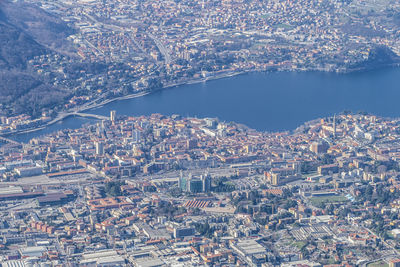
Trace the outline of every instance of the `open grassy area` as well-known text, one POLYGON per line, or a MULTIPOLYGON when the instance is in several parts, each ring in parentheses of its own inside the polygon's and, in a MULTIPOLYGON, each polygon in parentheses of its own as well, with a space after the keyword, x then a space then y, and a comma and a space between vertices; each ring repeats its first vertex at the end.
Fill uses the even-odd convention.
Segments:
POLYGON ((306 242, 302 241, 296 241, 294 242, 290 245, 297 247, 298 249, 302 249, 306 244, 306 242))
POLYGON ((322 196, 320 197, 312 197, 310 200, 313 205, 318 206, 322 204, 323 203, 343 202, 349 201, 348 200, 346 197, 342 196, 322 196))
POLYGON ((287 30, 290 30, 294 28, 294 26, 286 24, 279 24, 274 27, 279 28, 283 28, 287 30))
POLYGON ((389 264, 382 260, 379 260, 381 261, 374 262, 367 265, 367 267, 389 267, 389 264))

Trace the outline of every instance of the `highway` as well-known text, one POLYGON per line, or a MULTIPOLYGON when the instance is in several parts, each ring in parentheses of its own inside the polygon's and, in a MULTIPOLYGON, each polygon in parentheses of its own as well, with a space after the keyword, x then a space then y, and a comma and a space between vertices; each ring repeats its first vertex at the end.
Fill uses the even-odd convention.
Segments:
POLYGON ((164 57, 165 63, 166 64, 170 64, 172 62, 171 57, 169 53, 167 48, 163 45, 161 41, 154 36, 153 34, 149 33, 148 32, 148 36, 154 41, 160 52, 164 57))
MULTIPOLYGON (((109 24, 102 22, 98 20, 94 17, 86 12, 84 12, 85 16, 94 23, 96 23, 100 25, 102 25, 103 28, 113 31, 122 32, 129 32, 127 28, 124 28, 114 24, 109 24)), ((129 37, 131 40, 137 47, 141 52, 142 53, 141 55, 147 58, 150 58, 143 47, 129 34, 129 37)), ((100 52, 104 55, 104 51, 103 51, 99 48, 96 47, 92 44, 89 41, 85 40, 90 46, 100 52)))

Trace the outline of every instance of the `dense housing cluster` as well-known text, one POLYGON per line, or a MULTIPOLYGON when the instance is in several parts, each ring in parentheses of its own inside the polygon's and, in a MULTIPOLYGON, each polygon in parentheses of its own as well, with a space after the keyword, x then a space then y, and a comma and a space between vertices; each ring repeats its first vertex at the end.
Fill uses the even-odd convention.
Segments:
POLYGON ((253 130, 241 125, 212 118, 185 118, 178 115, 164 116, 159 114, 137 117, 120 117, 113 111, 109 119, 75 130, 64 130, 39 138, 32 139, 29 144, 5 144, 0 149, 1 168, 0 217, 1 262, 4 266, 27 265, 37 263, 59 265, 65 264, 95 266, 202 266, 206 265, 273 266, 358 266, 372 263, 397 265, 400 231, 399 205, 400 201, 399 165, 400 147, 400 120, 359 114, 347 114, 308 122, 291 132, 266 133, 253 130))

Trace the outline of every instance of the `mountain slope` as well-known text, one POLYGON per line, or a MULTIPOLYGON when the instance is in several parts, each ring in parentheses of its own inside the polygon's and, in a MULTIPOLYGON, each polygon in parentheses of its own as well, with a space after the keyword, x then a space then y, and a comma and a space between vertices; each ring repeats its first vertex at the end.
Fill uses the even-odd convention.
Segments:
MULTIPOLYGON (((0 15, 0 68, 21 68, 25 67, 27 61, 35 56, 45 54, 46 50, 43 46, 39 44, 31 37, 18 28, 8 22, 4 16, 5 15, 0 15)), ((0 10, 0 14, 3 14, 2 10, 0 10)))
POLYGON ((51 16, 44 11, 30 5, 19 3, 0 1, 0 115, 7 115, 25 113, 35 116, 39 115, 42 108, 51 108, 63 101, 68 94, 66 90, 52 86, 46 83, 41 75, 30 72, 27 66, 28 61, 36 56, 57 53, 53 50, 58 49, 67 51, 69 42, 65 39, 72 31, 65 23, 51 16))
POLYGON ((30 35, 30 37, 38 43, 45 47, 62 52, 68 51, 73 52, 73 46, 66 39, 69 35, 73 34, 74 30, 68 26, 65 22, 37 7, 27 3, 19 2, 12 3, 8 2, 4 2, 1 6, 5 20, 19 29, 30 35))

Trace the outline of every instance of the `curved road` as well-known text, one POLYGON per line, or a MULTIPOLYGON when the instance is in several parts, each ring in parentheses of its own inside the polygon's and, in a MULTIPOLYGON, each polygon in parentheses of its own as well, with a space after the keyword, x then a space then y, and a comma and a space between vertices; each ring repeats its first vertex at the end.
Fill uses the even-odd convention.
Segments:
POLYGON ((166 64, 170 64, 172 61, 171 57, 167 48, 163 45, 161 41, 154 36, 153 34, 149 33, 147 33, 150 38, 154 41, 160 52, 164 57, 165 63, 166 64))

